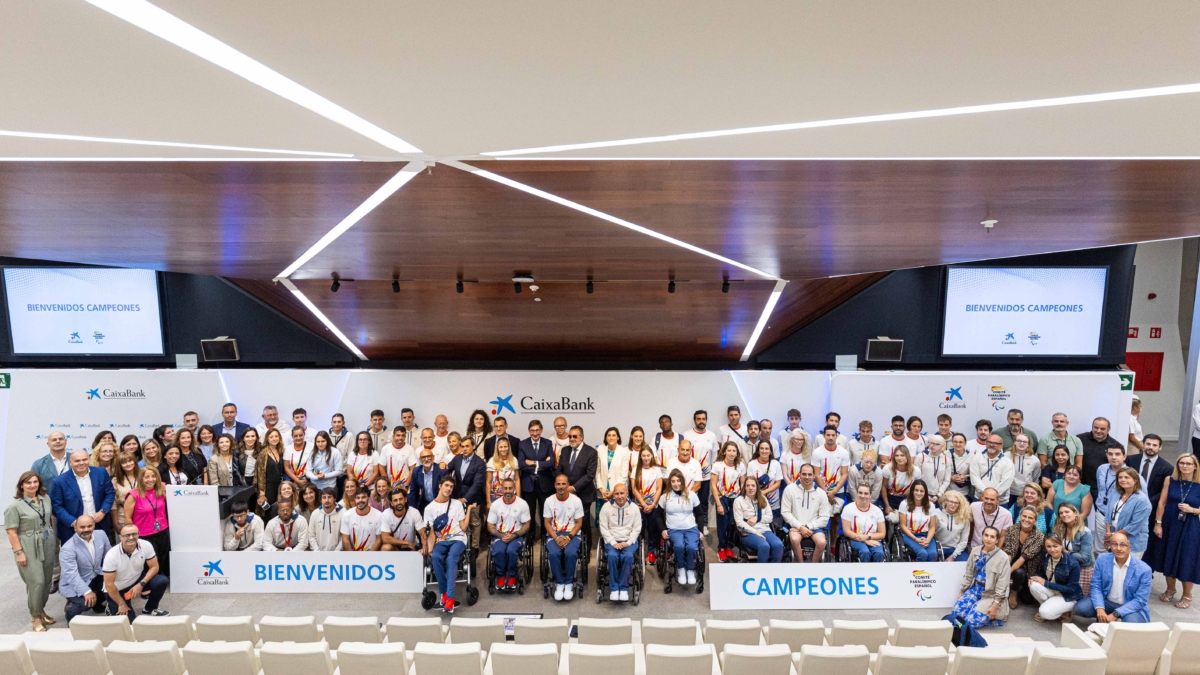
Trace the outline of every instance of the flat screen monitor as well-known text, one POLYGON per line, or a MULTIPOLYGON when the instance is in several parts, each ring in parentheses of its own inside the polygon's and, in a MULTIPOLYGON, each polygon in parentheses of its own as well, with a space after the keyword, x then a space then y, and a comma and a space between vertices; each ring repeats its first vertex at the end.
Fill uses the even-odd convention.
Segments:
POLYGON ((1099 351, 1108 269, 1103 267, 1078 268, 992 267, 950 267, 948 272, 943 331, 942 354, 948 356, 1096 356, 1099 351))
POLYGON ((4 273, 9 328, 14 353, 32 355, 162 355, 164 351, 157 274, 151 270, 129 269, 59 268, 5 268, 4 273))

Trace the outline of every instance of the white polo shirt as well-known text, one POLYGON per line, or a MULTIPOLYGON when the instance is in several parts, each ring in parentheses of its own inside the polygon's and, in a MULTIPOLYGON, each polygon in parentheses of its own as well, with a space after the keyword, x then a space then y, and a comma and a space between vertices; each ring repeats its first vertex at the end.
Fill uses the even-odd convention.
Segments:
POLYGON ((102 570, 106 573, 115 573, 115 584, 119 590, 123 590, 136 584, 141 580, 146 562, 156 557, 155 551, 152 544, 144 539, 138 539, 137 547, 133 553, 127 554, 120 543, 107 552, 103 561, 102 570))

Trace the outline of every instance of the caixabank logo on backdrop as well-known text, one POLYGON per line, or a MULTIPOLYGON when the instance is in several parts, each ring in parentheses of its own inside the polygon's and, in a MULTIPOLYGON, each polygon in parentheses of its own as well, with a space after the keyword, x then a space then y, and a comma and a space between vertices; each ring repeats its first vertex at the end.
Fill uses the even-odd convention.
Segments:
POLYGON ((209 561, 205 564, 201 565, 202 573, 197 579, 197 585, 208 586, 228 586, 230 583, 221 567, 222 560, 209 561))
POLYGON ((144 389, 138 389, 126 388, 122 390, 118 389, 102 388, 99 387, 86 390, 86 400, 147 400, 147 396, 144 389))
POLYGON ((596 403, 589 397, 582 398, 566 396, 554 397, 547 397, 531 395, 523 395, 518 398, 514 393, 506 396, 498 396, 489 403, 493 415, 503 414, 506 409, 514 414, 560 413, 585 414, 595 414, 597 410, 596 403), (512 401, 517 398, 515 408, 512 401))
POLYGON ((951 387, 944 392, 943 400, 937 406, 942 409, 963 409, 967 408, 962 392, 963 386, 951 387))

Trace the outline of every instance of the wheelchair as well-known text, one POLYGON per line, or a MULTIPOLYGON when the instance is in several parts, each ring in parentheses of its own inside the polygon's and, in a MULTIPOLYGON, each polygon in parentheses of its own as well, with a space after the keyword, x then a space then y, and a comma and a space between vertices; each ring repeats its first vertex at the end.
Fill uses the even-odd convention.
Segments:
MULTIPOLYGON (((851 546, 851 540, 844 535, 844 530, 839 522, 836 560, 840 562, 862 562, 851 546)), ((888 545, 888 535, 887 534, 881 544, 883 546, 885 558, 884 562, 889 562, 894 561, 888 545)))
MULTIPOLYGON (((470 546, 469 533, 468 542, 459 560, 455 584, 462 583, 466 585, 466 605, 471 606, 475 605, 479 597, 479 590, 473 585, 474 577, 474 559, 478 552, 470 546)), ((440 598, 437 592, 438 583, 432 567, 431 556, 423 554, 423 570, 424 586, 421 603, 423 609, 430 610, 438 604, 440 598)))
MULTIPOLYGON (((790 528, 786 524, 777 534, 785 546, 783 562, 803 562, 795 560, 795 556, 790 543, 790 528)), ((826 536, 826 547, 819 562, 836 562, 837 560, 832 542, 831 528, 829 524, 821 531, 826 536)), ((816 547, 811 538, 806 538, 801 540, 801 550, 806 559, 811 560, 816 547)))
MULTIPOLYGON (((580 539, 580 545, 577 556, 576 569, 573 587, 573 598, 580 598, 586 586, 591 554, 586 529, 581 529, 578 535, 580 539)), ((547 537, 543 535, 540 539, 540 564, 539 576, 543 586, 543 598, 548 600, 552 591, 552 586, 556 583, 551 572, 548 554, 547 537)))
POLYGON ((487 591, 490 596, 497 592, 504 593, 515 593, 523 595, 526 587, 531 581, 533 576, 533 560, 534 556, 532 538, 537 535, 526 533, 518 554, 518 562, 517 585, 515 589, 497 587, 498 577, 495 566, 491 546, 495 538, 488 534, 486 566, 487 591))
MULTIPOLYGON (((742 535, 735 522, 731 520, 727 536, 727 540, 736 552, 736 562, 740 563, 757 562, 757 553, 742 545, 742 535)), ((778 528, 772 524, 771 530, 780 540, 783 544, 783 551, 781 562, 795 562, 786 527, 778 528)), ((813 548, 809 547, 810 556, 813 548)))
MULTIPOLYGON (((888 532, 884 539, 889 561, 916 562, 916 553, 904 540, 902 532, 899 526, 888 521, 888 532)), ((937 561, 941 562, 945 561, 944 551, 941 545, 935 542, 938 556, 937 561)))
MULTIPOLYGON (((676 581, 675 577, 680 564, 669 537, 664 537, 660 540, 656 560, 656 566, 659 578, 664 584, 664 593, 669 594, 673 592, 673 586, 676 581)), ((700 536, 695 564, 695 572, 697 580, 694 591, 698 594, 703 592, 706 566, 705 539, 700 536)))
MULTIPOLYGON (((636 607, 639 603, 644 585, 644 580, 646 560, 646 543, 644 537, 638 537, 638 549, 635 553, 630 576, 629 589, 629 603, 636 607)), ((597 568, 597 592, 596 601, 598 605, 605 600, 610 592, 609 587, 609 569, 603 541, 599 540, 597 548, 596 560, 597 568)))

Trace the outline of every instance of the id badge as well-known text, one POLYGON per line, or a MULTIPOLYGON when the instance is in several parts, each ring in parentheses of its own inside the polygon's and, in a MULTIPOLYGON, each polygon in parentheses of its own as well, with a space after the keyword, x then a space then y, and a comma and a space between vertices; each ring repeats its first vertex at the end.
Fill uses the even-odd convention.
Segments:
POLYGON ((46 541, 49 537, 49 530, 43 529, 42 532, 42 539, 46 541))
POLYGON ((155 519, 154 526, 156 532, 160 530, 161 528, 160 521, 156 520, 155 519))

